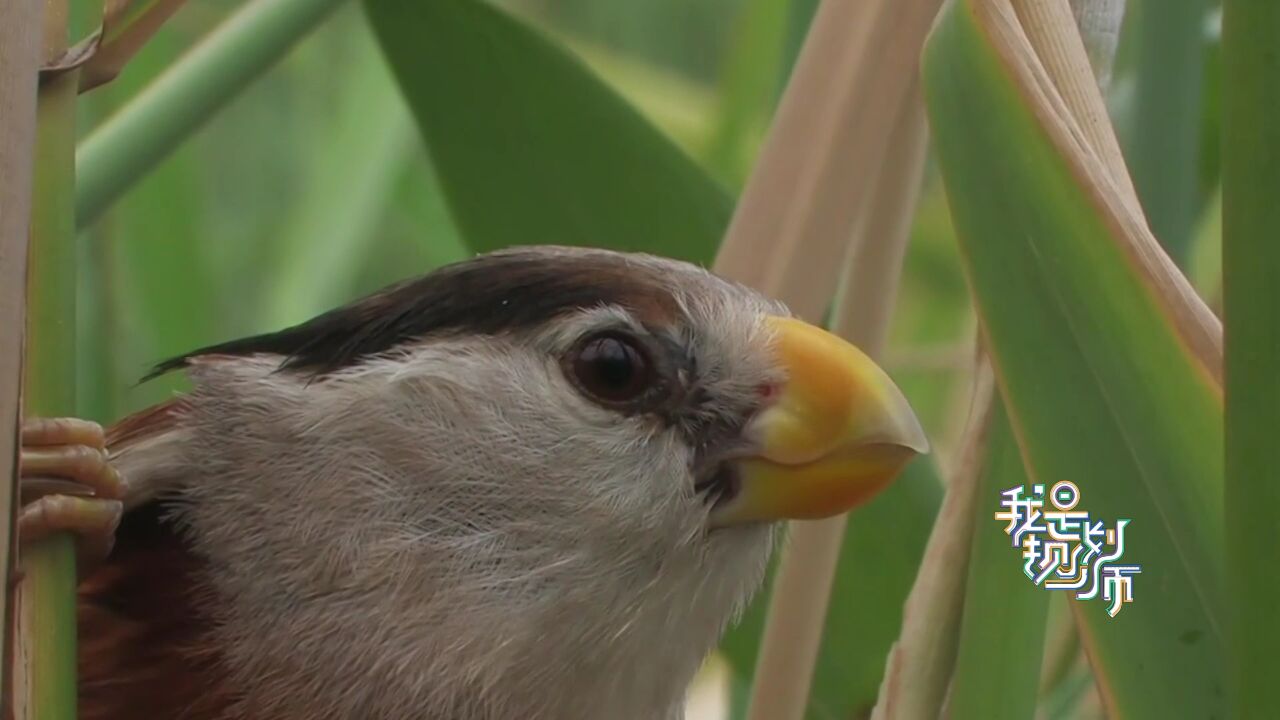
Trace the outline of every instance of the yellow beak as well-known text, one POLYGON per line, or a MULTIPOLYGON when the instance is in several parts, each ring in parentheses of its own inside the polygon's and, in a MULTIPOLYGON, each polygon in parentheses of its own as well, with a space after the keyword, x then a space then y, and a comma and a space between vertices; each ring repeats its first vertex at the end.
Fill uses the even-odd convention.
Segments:
POLYGON ((907 400, 885 372, 853 345, 828 332, 793 318, 771 317, 779 358, 789 375, 774 401, 746 427, 759 452, 738 462, 738 493, 714 511, 713 522, 717 525, 780 519, 813 519, 839 514, 862 504, 888 485, 913 456, 928 452, 928 441, 907 400))

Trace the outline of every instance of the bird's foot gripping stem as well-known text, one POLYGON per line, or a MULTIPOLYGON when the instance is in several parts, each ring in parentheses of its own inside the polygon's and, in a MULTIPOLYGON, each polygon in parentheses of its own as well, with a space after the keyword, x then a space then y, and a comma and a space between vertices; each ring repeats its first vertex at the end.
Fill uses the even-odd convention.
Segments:
POLYGON ((21 437, 19 491, 21 508, 18 520, 19 544, 27 544, 57 532, 67 531, 76 534, 82 568, 100 562, 107 556, 114 542, 114 534, 122 515, 126 483, 109 462, 103 428, 94 422, 71 418, 25 420, 21 437))

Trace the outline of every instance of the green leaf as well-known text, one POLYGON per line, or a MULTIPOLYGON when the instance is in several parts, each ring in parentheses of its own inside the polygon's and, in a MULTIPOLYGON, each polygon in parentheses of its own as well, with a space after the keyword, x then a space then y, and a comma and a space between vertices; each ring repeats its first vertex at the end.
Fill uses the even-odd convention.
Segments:
POLYGON ((1001 524, 992 519, 1002 491, 1028 482, 1005 409, 996 401, 986 438, 985 456, 980 473, 971 551, 956 665, 950 696, 950 716, 958 720, 1021 720, 1035 715, 1050 593, 1024 576, 1020 548, 1013 547, 1001 524))
POLYGON ((632 105, 653 125, 667 135, 694 158, 703 156, 712 131, 712 112, 716 99, 712 89, 673 70, 562 33, 556 37, 626 101, 632 105))
MULTIPOLYGON (((876 498, 850 515, 842 546, 806 717, 816 720, 866 716, 875 703, 888 651, 898 636, 904 602, 911 589, 942 497, 942 488, 930 459, 924 457, 911 463, 899 478, 876 498)), ((767 590, 759 595, 742 619, 725 637, 721 647, 733 671, 734 687, 749 688, 758 655, 768 602, 767 590)), ((743 717, 748 696, 744 691, 731 698, 736 717, 743 717)))
POLYGON ((1275 241, 1280 224, 1280 126, 1275 122, 1280 109, 1280 58, 1275 45, 1280 32, 1280 5, 1271 0, 1227 0, 1224 4, 1223 41, 1223 105, 1222 180, 1224 309, 1226 324, 1226 515, 1231 606, 1231 648, 1232 708, 1235 718, 1260 718, 1274 715, 1276 678, 1280 673, 1280 577, 1274 572, 1278 505, 1280 501, 1280 445, 1274 437, 1280 422, 1280 329, 1274 314, 1280 300, 1276 279, 1280 270, 1280 245, 1275 241))
POLYGON ((1118 717, 1222 717, 1225 693, 1222 495, 1222 409, 1220 389, 1177 331, 1170 312, 1113 233, 1115 227, 1048 133, 1041 116, 1034 114, 976 18, 977 4, 959 1, 945 10, 925 50, 924 77, 935 142, 970 281, 1004 401, 1029 472, 1035 483, 1070 479, 1081 487, 1081 508, 1110 523, 1127 517, 1125 562, 1140 564, 1132 604, 1111 619, 1098 600, 1073 605, 1107 707, 1118 717))
POLYGON ((588 245, 649 252, 705 263, 711 261, 732 209, 732 199, 684 154, 574 58, 543 37, 485 3, 468 0, 434 0, 430 2, 367 0, 365 7, 421 129, 452 213, 464 240, 477 252, 526 243, 588 245))
POLYGON ((1184 267, 1189 254, 1196 217, 1203 204, 1199 186, 1201 105, 1205 65, 1205 23, 1208 0, 1139 0, 1128 7, 1126 20, 1127 40, 1133 43, 1133 108, 1125 138, 1125 155, 1151 228, 1171 255, 1184 267))

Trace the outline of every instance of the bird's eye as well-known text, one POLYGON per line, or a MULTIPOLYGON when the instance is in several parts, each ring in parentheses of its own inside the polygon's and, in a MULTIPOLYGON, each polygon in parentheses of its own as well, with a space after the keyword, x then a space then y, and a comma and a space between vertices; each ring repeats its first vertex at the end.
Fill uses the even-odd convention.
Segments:
POLYGON ((599 402, 607 404, 628 404, 644 396, 654 383, 655 375, 652 365, 645 350, 634 338, 618 333, 602 333, 589 336, 582 341, 568 357, 567 369, 575 382, 583 392, 599 402))

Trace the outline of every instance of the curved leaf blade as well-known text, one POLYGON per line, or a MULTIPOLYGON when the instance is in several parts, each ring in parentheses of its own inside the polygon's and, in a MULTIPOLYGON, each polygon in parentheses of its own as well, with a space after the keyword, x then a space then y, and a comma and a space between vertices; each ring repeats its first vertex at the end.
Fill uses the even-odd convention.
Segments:
POLYGON ((977 19, 976 1, 950 5, 937 26, 925 53, 925 85, 939 157, 970 281, 1012 425, 1034 483, 1069 479, 1080 485, 1084 509, 1105 520, 1133 519, 1126 532, 1126 560, 1143 565, 1135 584, 1135 603, 1112 620, 1098 601, 1072 604, 1109 711, 1116 716, 1221 716, 1223 711, 1222 562, 1222 392, 1172 324, 1172 316, 1113 235, 1115 226, 1050 137, 977 19))
POLYGON ((365 7, 389 61, 414 112, 458 228, 473 250, 481 252, 522 243, 589 245, 648 252, 709 264, 728 221, 733 201, 696 164, 573 57, 537 33, 486 4, 472 0, 435 0, 431 2, 367 0, 365 7))
POLYGON ((972 540, 958 650, 949 703, 950 717, 956 720, 1018 720, 1035 715, 1050 595, 1027 579, 1022 571, 1021 554, 991 517, 997 508, 993 501, 1006 489, 1027 483, 1025 470, 1004 407, 996 400, 992 412, 980 475, 972 540))

